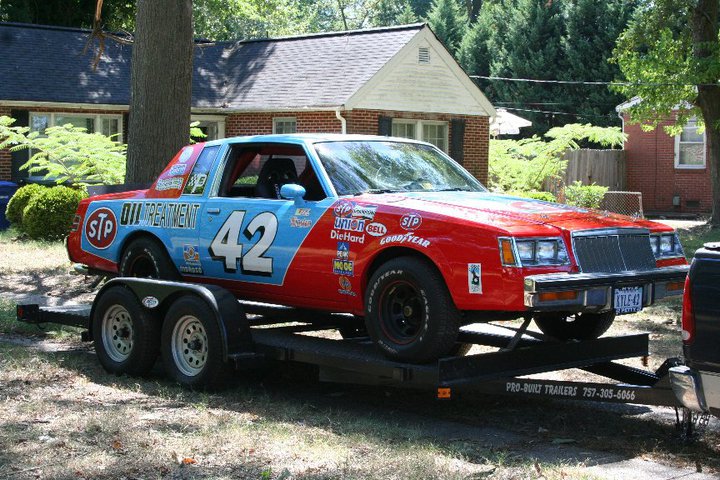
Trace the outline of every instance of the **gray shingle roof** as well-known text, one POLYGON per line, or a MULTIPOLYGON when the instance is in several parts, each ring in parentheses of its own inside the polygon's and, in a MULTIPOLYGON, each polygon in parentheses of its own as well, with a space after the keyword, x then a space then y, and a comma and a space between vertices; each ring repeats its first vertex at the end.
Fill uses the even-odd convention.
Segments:
MULTIPOLYGON (((332 107, 342 105, 423 28, 422 24, 349 32, 341 32, 275 39, 218 43, 196 48, 193 83, 193 107, 199 108, 237 110, 267 110, 332 107)), ((111 40, 106 41, 104 55, 96 70, 92 72, 93 47, 83 53, 90 34, 87 30, 8 23, 0 23, 0 49, 3 59, 0 63, 0 100, 126 105, 130 102, 130 70, 131 46, 119 44, 111 40)))

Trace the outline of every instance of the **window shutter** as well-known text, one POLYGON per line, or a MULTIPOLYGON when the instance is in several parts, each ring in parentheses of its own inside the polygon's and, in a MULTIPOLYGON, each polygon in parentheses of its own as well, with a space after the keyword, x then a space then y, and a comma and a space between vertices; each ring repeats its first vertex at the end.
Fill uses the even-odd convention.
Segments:
MULTIPOLYGON (((29 157, 28 150, 23 149, 15 152, 11 152, 11 181, 16 182, 28 176, 28 170, 20 170, 21 166, 28 161, 29 157)), ((11 110, 10 116, 17 121, 12 126, 29 126, 29 110, 11 110)))
POLYGON ((392 117, 380 116, 378 119, 378 135, 383 136, 392 136, 392 117))
POLYGON ((451 142, 449 154, 452 158, 462 165, 464 161, 464 134, 466 121, 463 119, 451 119, 450 125, 451 133, 450 131, 451 142))

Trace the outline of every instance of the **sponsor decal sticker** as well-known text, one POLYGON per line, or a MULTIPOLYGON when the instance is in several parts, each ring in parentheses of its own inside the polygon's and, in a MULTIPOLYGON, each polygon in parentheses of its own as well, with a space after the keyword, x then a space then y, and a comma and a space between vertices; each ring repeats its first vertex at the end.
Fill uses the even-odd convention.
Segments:
POLYGON ((180 272, 183 273, 199 275, 203 275, 203 270, 201 266, 181 265, 179 268, 180 272))
POLYGON ((337 253, 336 258, 343 260, 348 260, 349 258, 349 254, 350 246, 348 242, 338 242, 337 245, 337 253))
POLYGON ((422 218, 420 214, 412 212, 414 213, 408 213, 402 216, 400 220, 400 226, 404 229, 408 231, 415 231, 421 226, 422 222, 422 218))
POLYGON ((184 193, 191 194, 202 194, 207 181, 207 174, 203 173, 193 173, 190 177, 184 193))
POLYGON ((351 216, 354 206, 352 202, 345 200, 341 200, 334 206, 334 213, 336 217, 343 218, 351 216))
POLYGON ((387 232, 386 226, 382 223, 377 222, 373 222, 368 224, 365 229, 366 232, 372 236, 377 237, 384 236, 387 232))
POLYGON ((365 229, 366 220, 359 219, 355 218, 347 218, 339 217, 335 219, 334 226, 335 229, 342 230, 357 232, 363 233, 365 229))
POLYGON ((185 174, 187 166, 184 164, 176 164, 172 166, 171 166, 169 170, 168 171, 168 175, 172 176, 183 175, 185 174))
POLYGON ((304 218, 300 218, 296 216, 292 216, 290 219, 290 226, 296 228, 308 228, 312 226, 312 220, 304 218))
POLYGON ((168 178, 159 179, 156 184, 155 190, 160 191, 173 190, 177 190, 181 189, 184 179, 183 177, 172 177, 168 178))
POLYGON ((99 249, 107 249, 113 242, 117 233, 117 220, 113 211, 105 207, 101 207, 90 214, 87 219, 85 226, 85 236, 92 247, 99 249))
POLYGON ((190 263, 199 264, 200 262, 199 251, 199 247, 195 245, 187 245, 187 244, 183 246, 183 258, 186 263, 190 263))
POLYGON ((481 263, 468 263, 468 288, 469 293, 474 294, 482 294, 481 267, 481 263))
POLYGON ((356 297, 356 293, 352 289, 352 285, 350 280, 345 276, 341 276, 339 279, 340 288, 338 289, 338 293, 345 295, 356 297))
POLYGON ((418 245, 422 247, 426 248, 431 245, 431 241, 408 232, 409 233, 403 234, 393 235, 387 236, 381 239, 380 245, 385 245, 391 243, 398 243, 402 244, 406 243, 418 245))
POLYGON ((376 214, 377 206, 371 205, 354 205, 352 212, 353 217, 365 219, 369 221, 373 220, 376 214))
POLYGON ((147 296, 142 299, 142 303, 145 307, 150 309, 155 308, 159 305, 159 301, 156 297, 152 296, 147 296))
POLYGON ((296 208, 295 212, 295 216, 310 216, 310 208, 296 208))
POLYGON ((354 276, 354 263, 353 261, 337 259, 337 258, 333 260, 333 273, 337 275, 354 276))
POLYGON ((330 234, 330 238, 334 240, 338 240, 356 243, 363 244, 365 243, 365 235, 355 235, 349 232, 339 232, 335 230, 331 230, 330 234))
POLYGON ((121 212, 120 225, 126 226, 131 225, 177 229, 195 229, 200 205, 199 203, 174 202, 127 202, 122 205, 121 212))
POLYGON ((193 148, 188 146, 184 148, 178 160, 178 162, 183 163, 185 162, 192 156, 193 152, 193 148))

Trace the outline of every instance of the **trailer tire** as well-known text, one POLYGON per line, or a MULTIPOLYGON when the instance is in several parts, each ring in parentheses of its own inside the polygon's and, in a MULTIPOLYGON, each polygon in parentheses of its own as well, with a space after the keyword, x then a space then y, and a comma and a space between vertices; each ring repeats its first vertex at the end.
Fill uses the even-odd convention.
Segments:
POLYGON ((559 340, 588 340, 598 338, 607 331, 612 324, 615 318, 615 312, 611 310, 603 313, 580 313, 572 315, 556 314, 539 314, 534 317, 535 322, 539 329, 545 334, 559 340))
POLYGON ((400 257, 389 261, 379 267, 371 277, 366 290, 365 305, 365 321, 368 334, 385 355, 391 359, 416 363, 425 363, 433 361, 453 351, 460 327, 461 317, 451 298, 442 276, 435 266, 424 260, 414 257, 400 257))
POLYGON ((107 371, 118 375, 125 374, 136 376, 146 375, 152 368, 159 354, 160 327, 158 320, 145 311, 133 293, 121 286, 115 286, 101 293, 93 310, 92 327, 94 345, 99 362, 107 371))
POLYGON ((146 237, 140 237, 131 241, 124 250, 120 261, 119 274, 123 277, 129 277, 150 278, 175 281, 181 278, 175 266, 172 262, 163 246, 156 240, 146 237))
POLYGON ((163 323, 161 339, 162 359, 167 372, 178 384, 193 389, 218 389, 224 386, 230 381, 233 372, 229 364, 224 361, 223 354, 221 333, 213 312, 206 302, 194 295, 184 295, 173 302, 168 309, 163 323))

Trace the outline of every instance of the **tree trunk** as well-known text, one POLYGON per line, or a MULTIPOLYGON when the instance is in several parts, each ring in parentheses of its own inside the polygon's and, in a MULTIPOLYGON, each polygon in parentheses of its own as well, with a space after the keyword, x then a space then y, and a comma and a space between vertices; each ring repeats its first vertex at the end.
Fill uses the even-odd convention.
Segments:
MULTIPOLYGON (((708 156, 709 170, 712 181, 713 210, 710 223, 715 226, 720 226, 720 87, 710 84, 715 83, 716 79, 706 78, 703 84, 699 85, 696 103, 703 115, 708 147, 708 156)), ((702 63, 712 59, 716 55, 718 40, 718 17, 720 0, 698 0, 692 15, 693 49, 693 55, 697 61, 702 63)))
POLYGON ((141 183, 153 181, 178 150, 189 142, 193 46, 192 9, 191 0, 138 0, 137 5, 136 30, 132 55, 131 84, 131 100, 128 133, 128 151, 126 183, 141 183))

